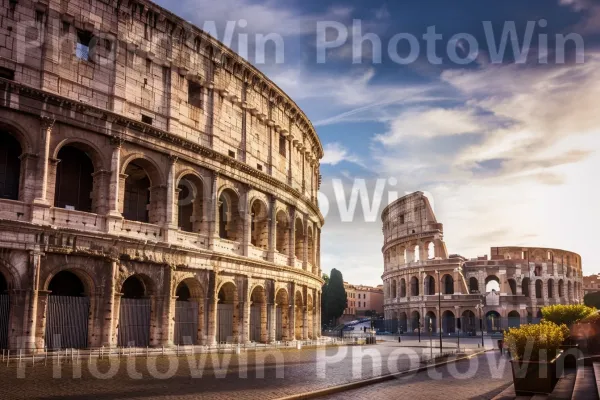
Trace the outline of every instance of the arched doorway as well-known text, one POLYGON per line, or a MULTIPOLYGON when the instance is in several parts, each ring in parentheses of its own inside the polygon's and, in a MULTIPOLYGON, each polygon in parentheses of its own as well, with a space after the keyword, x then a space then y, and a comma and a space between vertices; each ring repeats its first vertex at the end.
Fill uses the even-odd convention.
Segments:
POLYGON ((427 275, 425 278, 425 295, 435 295, 435 280, 432 275, 427 275))
POLYGON ((261 286, 257 286, 253 290, 250 297, 251 306, 250 307, 250 324, 249 328, 250 330, 249 340, 253 342, 268 343, 268 327, 267 300, 265 289, 261 286))
POLYGON ((413 333, 418 332, 418 331, 420 328, 420 322, 421 324, 420 317, 420 313, 417 311, 413 311, 411 314, 411 330, 413 333))
POLYGON ((553 299, 554 297, 554 286, 555 284, 553 279, 549 279, 547 283, 547 296, 549 299, 553 299))
POLYGON ((204 332, 203 326, 206 326, 204 307, 204 293, 198 281, 193 278, 188 278, 179 283, 176 290, 175 315, 174 343, 181 345, 199 344, 204 332))
POLYGON ((497 332, 501 331, 501 320, 500 315, 498 312, 494 311, 489 311, 486 315, 486 322, 487 332, 490 333, 497 332))
POLYGON ((266 205, 261 200, 254 200, 251 207, 251 244, 256 247, 263 249, 268 249, 268 214, 266 205))
POLYGON ((178 186, 178 194, 177 213, 178 226, 182 231, 191 232, 200 232, 203 218, 203 197, 204 191, 202 179, 192 174, 188 174, 180 179, 178 186))
POLYGON ((122 286, 121 291, 118 336, 118 345, 124 347, 146 347, 150 345, 150 340, 151 304, 150 291, 148 287, 148 280, 139 275, 133 275, 126 279, 122 286))
POLYGON ((144 160, 136 160, 136 162, 129 163, 125 171, 126 176, 125 181, 123 216, 126 220, 136 221, 145 223, 149 222, 149 212, 148 210, 151 200, 150 188, 151 184, 148 174, 140 162, 144 160))
POLYGON ((509 312, 508 317, 508 327, 511 328, 516 328, 520 327, 521 323, 521 317, 518 311, 512 310, 514 311, 509 312))
POLYGON ((315 263, 314 241, 314 240, 312 227, 310 225, 307 230, 307 236, 308 258, 308 262, 314 269, 315 263))
POLYGON ((479 293, 479 289, 478 282, 477 278, 473 277, 469 278, 469 292, 472 294, 477 294, 479 293))
POLYGON ((297 218, 295 222, 295 255, 296 259, 304 261, 304 253, 305 233, 303 223, 301 219, 297 218))
POLYGON ((88 212, 92 212, 92 202, 93 180, 94 167, 89 155, 76 147, 67 145, 61 148, 57 156, 60 161, 57 166, 56 174, 55 195, 54 203, 55 207, 88 212))
POLYGON ((542 299, 543 297, 543 284, 541 279, 537 279, 535 282, 535 286, 536 296, 537 299, 542 299))
POLYGON ((231 189, 224 189, 219 196, 219 234, 220 238, 232 241, 241 241, 243 225, 240 220, 239 205, 238 195, 231 189))
POLYGON ((406 288, 406 281, 403 277, 400 281, 400 297, 403 298, 407 297, 406 288))
POLYGON ((412 277, 410 283, 411 281, 411 296, 418 296, 420 295, 419 286, 419 279, 416 277, 412 277))
POLYGON ((10 316, 10 300, 8 292, 8 285, 7 281, 2 273, 0 271, 0 349, 8 349, 9 320, 10 316))
POLYGON ((4 131, 0 133, 0 198, 4 199, 17 200, 19 199, 21 161, 19 158, 23 152, 20 144, 13 136, 4 131))
POLYGON ((88 344, 88 330, 90 314, 90 299, 87 294, 83 283, 75 273, 67 270, 58 273, 49 281, 48 290, 50 294, 48 298, 45 336, 47 349, 73 348, 86 348, 88 344))
POLYGON ((276 215, 276 249, 278 253, 284 254, 288 254, 289 250, 289 224, 288 219, 284 211, 279 210, 276 215))
POLYGON ((304 308, 302 296, 300 292, 297 292, 295 298, 295 340, 303 340, 304 318, 304 314, 305 310, 304 308))
POLYGON ((516 296, 517 294, 517 285, 516 280, 511 278, 512 279, 508 279, 509 286, 511 291, 511 295, 516 296))
POLYGON ((564 297, 564 282, 561 278, 558 283, 558 297, 561 299, 565 298, 564 297))
POLYGON ((442 317, 442 331, 446 334, 455 333, 456 329, 455 323, 455 316, 453 312, 448 310, 443 312, 442 317))
POLYGON ((217 341, 221 343, 229 343, 234 342, 236 338, 234 334, 238 330, 233 328, 237 320, 237 316, 235 310, 238 300, 237 287, 231 282, 226 282, 221 287, 218 294, 217 315, 217 341))
POLYGON ((447 274, 442 277, 443 290, 443 294, 448 295, 454 294, 454 278, 450 275, 447 274))
POLYGON ((392 280, 391 283, 391 298, 396 298, 397 296, 397 287, 396 280, 392 280))
POLYGON ((489 275, 491 276, 486 277, 485 281, 486 287, 485 286, 486 292, 487 293, 489 293, 494 291, 498 293, 500 292, 500 281, 498 277, 494 275, 489 275))
POLYGON ((408 317, 406 312, 400 312, 398 322, 398 330, 405 333, 408 332, 408 317))
POLYGON ((436 333, 437 331, 437 321, 436 314, 432 311, 430 311, 426 313, 425 320, 425 332, 436 333))
POLYGON ((474 312, 470 310, 466 310, 462 313, 461 320, 461 330, 468 335, 472 336, 476 336, 477 324, 476 317, 474 312))
POLYGON ((526 297, 530 297, 530 279, 526 277, 522 279, 522 294, 526 297))
POLYGON ((289 308, 289 304, 288 295, 285 289, 280 289, 277 293, 275 298, 276 306, 276 329, 275 336, 278 341, 284 340, 288 340, 289 338, 288 334, 289 330, 289 314, 288 312, 289 308))

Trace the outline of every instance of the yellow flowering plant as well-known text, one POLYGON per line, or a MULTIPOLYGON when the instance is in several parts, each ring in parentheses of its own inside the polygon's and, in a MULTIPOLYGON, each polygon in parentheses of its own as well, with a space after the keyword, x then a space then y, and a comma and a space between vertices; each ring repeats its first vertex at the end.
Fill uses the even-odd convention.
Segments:
POLYGON ((551 361, 556 355, 568 331, 566 325, 558 325, 549 321, 542 321, 541 323, 524 325, 518 328, 510 328, 505 335, 505 344, 509 349, 514 359, 525 361, 538 361, 542 360, 551 361))

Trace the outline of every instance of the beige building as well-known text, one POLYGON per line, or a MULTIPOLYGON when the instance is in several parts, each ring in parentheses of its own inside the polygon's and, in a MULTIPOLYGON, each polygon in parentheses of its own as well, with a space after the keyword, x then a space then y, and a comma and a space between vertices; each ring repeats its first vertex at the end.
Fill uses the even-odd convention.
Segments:
POLYGON ((584 295, 588 293, 596 292, 600 292, 600 274, 596 275, 587 276, 583 277, 583 287, 584 295))
POLYGON ((381 285, 374 287, 363 285, 351 285, 344 281, 344 286, 346 290, 348 306, 344 311, 344 315, 353 316, 364 316, 367 311, 375 311, 379 314, 383 314, 383 286, 381 285))
POLYGON ((324 150, 310 121, 291 99, 257 69, 209 35, 150 1, 7 1, 0 11, 0 322, 0 347, 32 349, 129 345, 150 346, 306 339, 319 337, 321 293, 320 238, 323 219, 316 201, 320 182, 319 163, 324 150))
POLYGON ((413 331, 419 328, 436 331, 441 322, 442 332, 454 332, 460 318, 463 331, 474 331, 478 326, 479 316, 485 320, 484 330, 498 330, 541 316, 540 310, 544 305, 580 303, 583 299, 582 260, 577 253, 556 249, 517 247, 492 247, 490 256, 469 259, 456 255, 449 255, 443 239, 443 225, 438 222, 427 198, 420 191, 401 198, 388 206, 382 213, 384 240, 383 252, 384 260, 384 301, 385 319, 395 321, 405 331, 413 331))

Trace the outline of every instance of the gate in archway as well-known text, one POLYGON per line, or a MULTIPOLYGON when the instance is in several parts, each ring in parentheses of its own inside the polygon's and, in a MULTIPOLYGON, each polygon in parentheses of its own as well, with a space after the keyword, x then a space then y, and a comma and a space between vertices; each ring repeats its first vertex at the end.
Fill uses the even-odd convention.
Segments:
POLYGON ((9 320, 10 308, 10 298, 8 294, 0 294, 0 349, 8 349, 9 320))
POLYGON ((88 322, 90 307, 90 301, 88 297, 61 296, 51 295, 48 298, 46 328, 45 336, 47 349, 78 348, 86 348, 88 344, 88 322))
POLYGON ((252 305, 250 308, 250 340, 254 342, 261 342, 261 305, 259 304, 257 305, 252 305))
POLYGON ((118 345, 124 347, 145 347, 149 346, 150 340, 151 298, 122 298, 120 306, 118 338, 118 345))
POLYGON ((276 340, 281 341, 283 338, 283 309, 281 306, 277 306, 276 309, 276 340))
POLYGON ((176 301, 175 318, 175 331, 174 336, 175 344, 184 345, 197 344, 198 332, 198 312, 199 306, 197 302, 193 301, 176 301))
POLYGON ((217 310, 218 314, 217 337, 218 342, 228 342, 233 341, 233 304, 217 304, 217 310))

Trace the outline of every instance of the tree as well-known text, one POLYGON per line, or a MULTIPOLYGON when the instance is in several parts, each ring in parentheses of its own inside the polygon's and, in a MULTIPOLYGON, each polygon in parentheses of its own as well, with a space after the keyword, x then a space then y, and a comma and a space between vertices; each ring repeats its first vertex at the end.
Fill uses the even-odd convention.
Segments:
POLYGON ((593 292, 589 293, 584 296, 584 302, 586 306, 593 307, 600 309, 600 291, 598 292, 593 292))
POLYGON ((325 281, 322 287, 321 300, 321 324, 326 326, 329 322, 328 309, 327 305, 328 303, 327 298, 328 300, 328 289, 327 291, 329 280, 329 276, 323 272, 322 279, 325 281))
POLYGON ((341 272, 334 268, 331 273, 326 285, 323 287, 322 300, 322 314, 326 323, 332 320, 336 320, 342 316, 343 312, 347 307, 347 297, 341 272))

